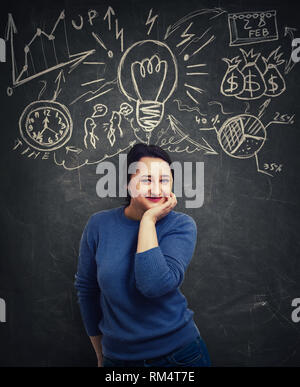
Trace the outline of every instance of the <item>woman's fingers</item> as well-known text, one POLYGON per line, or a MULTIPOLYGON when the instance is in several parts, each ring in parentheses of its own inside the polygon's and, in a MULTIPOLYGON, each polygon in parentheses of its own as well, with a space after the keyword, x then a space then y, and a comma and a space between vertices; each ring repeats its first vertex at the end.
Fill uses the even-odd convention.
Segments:
POLYGON ((176 196, 173 192, 170 193, 171 203, 174 204, 175 203, 176 205, 177 201, 176 196))
POLYGON ((162 205, 165 205, 165 209, 169 210, 171 208, 175 207, 175 206, 177 203, 176 196, 171 191, 169 198, 168 196, 166 202, 162 205))
POLYGON ((171 192, 169 196, 165 196, 165 201, 161 204, 150 209, 146 211, 144 215, 147 216, 151 216, 151 217, 156 219, 156 221, 167 215, 176 205, 177 204, 176 195, 171 192))

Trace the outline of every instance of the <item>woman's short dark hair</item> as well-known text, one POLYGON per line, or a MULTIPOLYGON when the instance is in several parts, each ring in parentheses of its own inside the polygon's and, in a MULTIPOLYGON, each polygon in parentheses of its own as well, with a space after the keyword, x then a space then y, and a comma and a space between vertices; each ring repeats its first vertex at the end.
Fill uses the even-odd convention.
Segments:
MULTIPOLYGON (((141 143, 136 143, 129 152, 127 156, 127 169, 126 167, 127 175, 127 187, 131 178, 131 174, 128 173, 128 169, 130 165, 134 162, 138 162, 142 157, 147 157, 160 158, 167 162, 170 166, 172 161, 168 153, 158 146, 152 144, 148 145, 141 143)), ((132 200, 127 188, 127 196, 125 200, 125 205, 128 206, 132 200)), ((174 182, 174 171, 171 166, 171 170, 172 176, 174 182)))

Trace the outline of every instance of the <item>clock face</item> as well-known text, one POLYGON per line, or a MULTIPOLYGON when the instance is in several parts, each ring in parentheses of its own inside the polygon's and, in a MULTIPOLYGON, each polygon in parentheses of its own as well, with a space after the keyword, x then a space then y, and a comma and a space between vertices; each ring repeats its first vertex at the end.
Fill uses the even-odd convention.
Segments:
POLYGON ((19 123, 20 133, 25 142, 37 150, 48 151, 57 149, 64 145, 70 138, 72 133, 72 121, 69 112, 65 106, 57 102, 51 101, 38 101, 32 103, 26 107, 20 118, 19 123))

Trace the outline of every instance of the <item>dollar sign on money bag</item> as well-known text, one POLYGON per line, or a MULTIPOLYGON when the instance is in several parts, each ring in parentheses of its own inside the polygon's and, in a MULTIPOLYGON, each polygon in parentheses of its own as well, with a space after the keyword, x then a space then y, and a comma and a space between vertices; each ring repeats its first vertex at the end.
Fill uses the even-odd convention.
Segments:
POLYGON ((245 82, 245 86, 243 92, 237 96, 237 98, 247 100, 258 99, 264 94, 266 90, 266 86, 264 78, 262 73, 258 67, 256 62, 260 54, 253 55, 253 50, 251 50, 247 53, 240 48, 244 56, 245 64, 241 71, 244 77, 245 82))
POLYGON ((274 97, 280 95, 286 88, 285 80, 284 79, 277 68, 276 65, 272 64, 267 64, 267 66, 266 70, 264 74, 265 83, 267 88, 265 94, 267 96, 274 97))
POLYGON ((231 59, 225 58, 222 59, 227 63, 228 67, 223 79, 221 86, 221 93, 226 96, 236 96, 243 92, 244 88, 244 79, 243 75, 238 68, 238 64, 242 61, 237 59, 240 57, 236 57, 231 59))

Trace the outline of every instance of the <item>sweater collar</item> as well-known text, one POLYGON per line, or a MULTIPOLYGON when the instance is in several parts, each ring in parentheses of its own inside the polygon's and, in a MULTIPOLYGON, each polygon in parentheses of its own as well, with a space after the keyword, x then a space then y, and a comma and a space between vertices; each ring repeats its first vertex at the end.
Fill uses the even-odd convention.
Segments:
POLYGON ((135 227, 139 226, 140 222, 140 220, 135 220, 131 219, 126 216, 124 211, 126 207, 125 205, 122 206, 117 209, 117 210, 119 218, 123 224, 125 224, 131 226, 135 226, 135 227))
MULTIPOLYGON (((122 206, 117 208, 117 212, 119 220, 121 220, 122 223, 127 225, 136 227, 140 225, 140 220, 135 220, 131 219, 126 216, 124 211, 126 207, 126 205, 124 205, 122 206)), ((159 220, 156 224, 161 224, 165 223, 166 220, 170 218, 171 214, 175 211, 170 211, 166 216, 159 220)))

